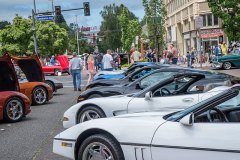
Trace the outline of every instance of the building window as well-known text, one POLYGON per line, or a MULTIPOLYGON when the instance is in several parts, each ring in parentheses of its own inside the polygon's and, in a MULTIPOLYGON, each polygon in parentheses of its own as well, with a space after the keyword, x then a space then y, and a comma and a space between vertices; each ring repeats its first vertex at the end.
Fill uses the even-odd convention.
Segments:
POLYGON ((217 16, 213 16, 214 20, 214 26, 215 26, 219 25, 218 18, 217 16))
POLYGON ((206 15, 203 15, 203 25, 205 28, 207 23, 206 22, 206 15))
POLYGON ((203 27, 219 26, 217 25, 219 25, 218 17, 211 14, 207 14, 209 15, 202 15, 203 19, 203 27))
POLYGON ((212 20, 213 22, 212 15, 213 14, 208 14, 210 15, 207 15, 208 22, 208 26, 212 26, 212 20))

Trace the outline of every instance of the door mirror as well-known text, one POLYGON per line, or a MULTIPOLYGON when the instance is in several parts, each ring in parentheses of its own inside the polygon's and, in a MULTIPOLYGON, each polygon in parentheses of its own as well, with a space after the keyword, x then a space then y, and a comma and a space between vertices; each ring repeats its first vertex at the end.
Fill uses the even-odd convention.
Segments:
POLYGON ((180 123, 187 126, 192 126, 194 122, 194 114, 192 113, 190 114, 189 114, 184 117, 180 120, 180 123))
POLYGON ((136 83, 136 88, 134 89, 142 89, 141 85, 139 84, 141 83, 136 83))
POLYGON ((147 92, 145 95, 145 100, 151 100, 152 96, 152 92, 150 91, 151 92, 147 92))

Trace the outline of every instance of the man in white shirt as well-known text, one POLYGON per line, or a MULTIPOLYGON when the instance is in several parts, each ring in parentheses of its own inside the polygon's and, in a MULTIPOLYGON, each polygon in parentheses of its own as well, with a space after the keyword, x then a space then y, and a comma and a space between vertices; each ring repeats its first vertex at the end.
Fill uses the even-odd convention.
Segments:
POLYGON ((113 58, 111 54, 111 50, 107 50, 107 52, 103 57, 102 61, 103 65, 103 70, 108 71, 113 71, 113 58))

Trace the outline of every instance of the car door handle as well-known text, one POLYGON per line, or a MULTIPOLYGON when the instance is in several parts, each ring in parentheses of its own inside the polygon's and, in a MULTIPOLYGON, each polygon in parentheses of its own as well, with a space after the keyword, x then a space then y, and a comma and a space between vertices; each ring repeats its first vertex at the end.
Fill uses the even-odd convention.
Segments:
POLYGON ((183 102, 189 103, 194 101, 194 99, 192 98, 185 98, 184 97, 183 102))

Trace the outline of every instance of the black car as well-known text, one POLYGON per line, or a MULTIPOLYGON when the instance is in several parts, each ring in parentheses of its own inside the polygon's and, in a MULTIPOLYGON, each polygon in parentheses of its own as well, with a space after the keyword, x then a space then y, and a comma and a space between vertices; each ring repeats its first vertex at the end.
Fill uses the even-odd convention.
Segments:
POLYGON ((102 79, 93 81, 85 88, 88 89, 101 86, 105 86, 120 85, 124 85, 134 81, 139 78, 157 69, 166 68, 166 67, 170 67, 170 65, 152 65, 154 66, 149 66, 143 67, 129 74, 125 77, 121 79, 102 79))
POLYGON ((127 94, 134 93, 138 92, 146 88, 162 81, 178 73, 197 73, 202 74, 207 78, 198 82, 198 85, 205 85, 210 83, 221 84, 224 82, 229 80, 232 84, 239 83, 240 79, 223 73, 221 73, 209 71, 194 69, 177 67, 167 67, 169 68, 164 68, 156 70, 130 83, 126 83, 121 85, 117 85, 106 87, 98 87, 91 89, 89 89, 81 93, 77 101, 80 102, 87 99, 99 97, 106 97, 110 96, 127 94))

